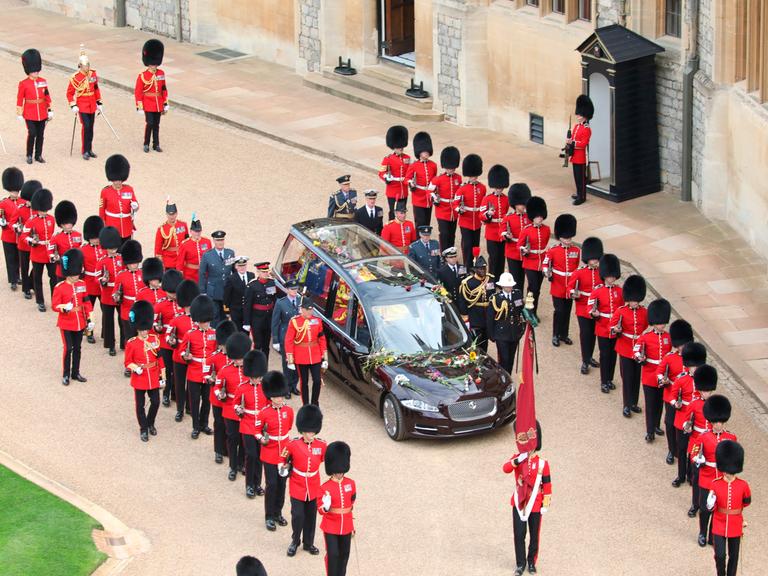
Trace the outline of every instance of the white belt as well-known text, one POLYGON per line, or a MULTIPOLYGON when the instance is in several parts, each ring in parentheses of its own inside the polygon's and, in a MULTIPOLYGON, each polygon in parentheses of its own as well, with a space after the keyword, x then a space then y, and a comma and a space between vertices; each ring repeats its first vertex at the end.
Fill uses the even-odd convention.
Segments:
MULTIPOLYGON (((257 411, 255 410, 253 410, 243 409, 243 412, 250 415, 256 415, 257 411)), ((229 395, 229 394, 226 396, 230 397, 230 396, 234 398, 234 395, 229 395)))
POLYGON ((488 221, 491 223, 499 223, 503 222, 503 218, 501 219, 492 219, 488 221))
POLYGON ((512 237, 510 235, 509 240, 513 242, 517 242, 518 240, 518 238, 512 237))
POLYGON ((659 365, 661 360, 649 359, 646 358, 646 362, 652 364, 659 365))
POLYGON ((573 273, 571 272, 565 272, 558 270, 554 268, 551 268, 551 272, 554 274, 561 276, 565 276, 566 277, 571 275, 573 273))
POLYGON ((392 177, 390 176, 388 180, 390 182, 402 182, 404 179, 404 177, 392 177))
POLYGON ((114 213, 106 211, 105 214, 108 216, 115 218, 128 218, 132 216, 131 214, 114 213))
POLYGON ((114 282, 110 283, 107 283, 107 286, 110 287, 114 287, 115 283, 114 285, 114 282))
POLYGON ((226 397, 229 398, 234 398, 235 396, 236 395, 232 394, 227 393, 226 397))
POLYGON ((705 461, 704 464, 705 465, 709 467, 716 468, 716 462, 705 461))
POLYGON ((102 272, 98 271, 94 272, 85 271, 85 275, 90 276, 100 276, 102 272))
POLYGON ((199 362, 201 363, 205 362, 206 358, 203 358, 191 357, 190 360, 195 362, 199 362))
POLYGON ((599 315, 604 318, 611 318, 612 316, 612 314, 604 313, 601 312, 599 315))
POLYGON ((294 472, 298 475, 307 478, 312 477, 318 474, 318 470, 311 472, 304 472, 299 470, 295 468, 293 468, 293 472, 294 472))
POLYGON ((546 252, 546 249, 541 249, 539 250, 529 250, 528 253, 531 254, 541 254, 546 252))
POLYGON ((686 401, 681 401, 681 404, 684 406, 686 406, 690 404, 690 402, 686 401))
POLYGON ((629 338, 633 340, 639 339, 640 335, 627 334, 627 333, 622 332, 621 335, 625 337, 629 338))
POLYGON ((431 189, 427 186, 415 185, 414 188, 416 189, 428 191, 431 189))
POLYGON ((270 440, 281 441, 285 440, 290 437, 289 436, 287 433, 286 435, 278 436, 270 436, 269 438, 270 440))
POLYGON ((123 298, 126 300, 136 301, 136 297, 135 296, 131 296, 123 295, 123 298))
POLYGON ((465 207, 467 206, 463 207, 463 210, 466 211, 472 212, 481 211, 482 208, 480 207, 465 207))
POLYGON ((694 431, 702 434, 708 431, 707 430, 707 429, 694 426, 693 429, 694 431))

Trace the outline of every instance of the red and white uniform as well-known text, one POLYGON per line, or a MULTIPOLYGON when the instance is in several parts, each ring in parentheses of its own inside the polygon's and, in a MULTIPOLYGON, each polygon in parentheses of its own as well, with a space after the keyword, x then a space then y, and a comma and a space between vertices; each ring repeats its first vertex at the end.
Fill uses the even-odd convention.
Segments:
POLYGON ((234 409, 235 406, 241 406, 243 413, 240 419, 239 431, 241 435, 252 435, 256 436, 260 431, 257 427, 257 420, 259 414, 269 402, 264 395, 260 384, 253 385, 248 377, 245 377, 242 373, 242 368, 238 368, 238 376, 230 376, 230 372, 226 372, 226 382, 228 397, 229 400, 230 387, 236 382, 238 377, 241 378, 241 383, 234 391, 234 397, 230 405, 229 403, 225 404, 223 414, 225 418, 238 419, 234 409))
POLYGON ((386 183, 386 194, 387 198, 392 198, 397 201, 407 199, 408 195, 408 187, 406 179, 406 175, 411 160, 409 155, 405 154, 396 154, 393 152, 384 158, 379 169, 379 178, 386 183))
POLYGON ((331 478, 320 486, 319 493, 320 499, 327 492, 331 497, 331 504, 329 510, 325 511, 322 506, 318 506, 318 512, 322 517, 320 528, 325 534, 344 535, 354 532, 354 525, 353 510, 356 499, 356 486, 354 480, 345 476, 339 482, 331 478))
POLYGON ((0 215, 6 220, 6 224, 2 226, 2 232, 0 236, 0 241, 13 244, 17 243, 17 234, 14 225, 19 220, 19 210, 22 206, 26 205, 26 201, 18 197, 14 199, 9 196, 0 202, 0 215))
POLYGON ((418 239, 415 224, 407 219, 402 222, 397 220, 393 220, 382 228, 381 238, 386 241, 405 252, 408 247, 418 239))
POLYGON ((549 463, 537 454, 528 457, 520 463, 516 463, 519 454, 515 454, 511 459, 504 463, 502 470, 508 474, 514 472, 516 489, 511 500, 511 505, 515 507, 522 516, 526 513, 536 513, 541 511, 544 496, 548 496, 552 494, 551 480, 549 463))
POLYGON ((433 178, 430 187, 431 191, 436 191, 440 202, 435 204, 435 213, 438 220, 450 221, 453 222, 457 220, 456 208, 458 207, 458 203, 457 192, 461 185, 462 180, 460 175, 455 173, 452 174, 444 173, 433 178))
POLYGON ((572 137, 574 144, 574 151, 570 161, 573 164, 587 164, 587 150, 591 137, 591 128, 583 123, 578 123, 574 125, 572 132, 572 137))
POLYGON ((163 359, 159 356, 160 342, 159 337, 150 331, 145 340, 135 336, 128 340, 125 346, 124 365, 127 369, 130 364, 136 364, 142 368, 142 373, 131 372, 130 382, 132 387, 137 390, 151 390, 160 388, 160 381, 164 367, 163 359))
POLYGON ((283 345, 286 355, 293 355, 294 364, 316 364, 321 362, 326 351, 326 340, 323 330, 323 324, 321 319, 314 316, 308 319, 296 315, 290 321, 287 328, 283 345))
POLYGON ((160 343, 161 349, 173 350, 174 348, 167 343, 166 335, 172 321, 177 315, 183 314, 182 310, 178 305, 175 299, 172 300, 166 297, 166 298, 157 302, 154 307, 156 323, 161 324, 163 328, 160 343))
POLYGON ((600 314, 595 323, 595 333, 597 337, 611 338, 615 338, 610 331, 611 321, 616 310, 624 304, 622 287, 616 285, 610 286, 600 284, 594 288, 589 297, 587 304, 590 310, 597 302, 597 309, 600 314))
POLYGON ((62 281, 55 286, 52 297, 52 303, 53 309, 58 311, 58 316, 57 325, 61 330, 72 331, 80 331, 85 329, 90 315, 92 311, 92 306, 90 301, 87 297, 87 290, 84 281, 78 280, 73 283, 62 281), (70 303, 74 306, 72 309, 66 312, 60 310, 58 306, 70 303))
POLYGON ((289 435, 294 419, 293 409, 287 405, 277 407, 270 403, 258 412, 255 423, 257 440, 261 438, 266 430, 269 437, 268 443, 260 448, 260 458, 263 463, 277 465, 280 460, 280 456, 290 441, 289 435))
POLYGON ((502 235, 505 215, 507 214, 509 207, 507 195, 491 193, 486 195, 482 202, 480 211, 482 222, 485 226, 485 239, 492 241, 499 242, 503 241, 502 235))
POLYGON ((578 290, 578 296, 575 300, 575 314, 580 317, 591 318, 591 307, 589 303, 589 298, 594 288, 602 283, 597 266, 593 268, 587 266, 583 266, 575 271, 568 279, 566 293, 569 298, 578 290))
POLYGON ((680 398, 682 405, 676 412, 674 422, 674 427, 679 430, 683 430, 683 425, 689 416, 687 408, 693 398, 695 387, 694 381, 692 375, 687 372, 682 372, 670 386, 670 396, 672 396, 671 403, 675 403, 680 398))
POLYGON ((99 281, 102 273, 102 268, 98 262, 106 255, 106 251, 99 246, 88 243, 83 244, 80 248, 83 254, 84 260, 83 268, 84 274, 84 279, 87 289, 88 296, 100 296, 102 291, 102 287, 99 281))
POLYGON ((691 451, 701 435, 711 430, 711 425, 704 416, 703 412, 703 408, 705 401, 699 392, 696 389, 689 404, 681 410, 685 413, 685 420, 692 422, 692 429, 688 443, 687 452, 691 457, 696 455, 691 451))
POLYGON ((663 357, 656 373, 657 377, 666 375, 670 381, 670 385, 666 385, 663 389, 663 399, 664 403, 673 403, 677 396, 673 394, 671 383, 674 383, 678 376, 682 374, 684 370, 682 359, 679 351, 671 351, 663 357))
MULTIPOLYGON (((228 361, 221 369, 217 371, 215 384, 212 388, 215 393, 219 393, 223 388, 227 395, 225 400, 221 401, 222 411, 223 417, 231 420, 240 421, 240 418, 234 410, 238 389, 243 384, 249 383, 249 379, 243 375, 242 366, 236 366, 232 361, 228 361)), ((255 412, 252 416, 255 422, 255 412)))
POLYGON ((19 82, 17 94, 17 115, 21 115, 25 120, 36 121, 40 121, 47 120, 49 111, 51 107, 51 98, 49 92, 47 80, 39 76, 35 79, 28 77, 19 82))
POLYGON ((742 510, 751 504, 751 491, 748 483, 742 479, 736 478, 729 483, 724 477, 713 481, 711 491, 715 493, 716 497, 712 520, 712 534, 729 538, 743 536, 743 526, 744 522, 742 510))
POLYGON ((213 368, 212 357, 217 348, 215 330, 211 328, 202 330, 196 325, 184 334, 180 342, 181 354, 188 350, 191 358, 187 360, 187 380, 191 382, 202 383, 213 376, 213 368))
POLYGON ((173 361, 180 364, 188 364, 181 355, 184 350, 181 345, 188 331, 192 329, 194 325, 191 318, 187 312, 182 311, 174 317, 166 330, 166 343, 169 336, 174 333, 177 343, 172 348, 174 349, 173 356, 173 361))
POLYGON ((121 290, 120 313, 121 320, 129 321, 129 317, 130 309, 137 299, 139 291, 146 285, 143 283, 141 269, 131 270, 126 268, 119 272, 115 280, 114 291, 121 290))
POLYGON ((481 213, 481 209, 487 190, 485 185, 477 181, 463 183, 457 191, 456 196, 457 197, 456 210, 458 214, 458 223, 459 227, 471 230, 478 230, 482 227, 481 213))
POLYGON ((567 288, 570 279, 578 269, 581 255, 581 249, 575 245, 567 246, 561 243, 552 247, 546 252, 542 270, 547 274, 547 270, 551 271, 550 294, 554 297, 563 299, 570 297, 570 292, 567 288))
POLYGON ((101 96, 96 71, 91 69, 86 73, 79 70, 71 77, 67 89, 66 96, 70 106, 77 106, 80 113, 91 114, 97 112, 97 103, 101 100, 101 96))
POLYGON ((101 283, 106 277, 106 282, 101 284, 101 293, 100 300, 103 305, 116 306, 113 296, 115 288, 116 279, 119 273, 124 270, 124 266, 121 255, 117 253, 109 255, 105 250, 103 257, 99 260, 97 265, 101 272, 99 276, 101 283))
POLYGON ((199 282, 199 272, 200 262, 203 254, 212 249, 212 245, 211 240, 201 236, 198 241, 192 238, 187 238, 180 244, 179 249, 177 263, 177 269, 182 272, 184 278, 195 282, 199 282))
POLYGON ((35 214, 31 209, 29 202, 24 201, 18 208, 16 222, 21 225, 21 232, 18 236, 16 243, 19 251, 31 252, 31 245, 25 240, 28 236, 27 221, 35 214))
POLYGON ((703 455, 704 460, 699 469, 699 485, 701 489, 711 490, 713 484, 716 479, 722 478, 722 473, 717 469, 716 458, 716 450, 719 443, 724 440, 738 441, 736 435, 724 430, 719 433, 710 430, 700 435, 699 435, 691 452, 693 456, 703 455))
POLYGON ((161 259, 166 270, 168 269, 177 268, 178 253, 180 244, 188 237, 188 227, 185 222, 178 220, 172 225, 166 222, 157 229, 155 240, 155 247, 154 252, 155 256, 161 259))
POLYGON ((145 285, 140 289, 137 295, 137 300, 150 302, 155 310, 155 315, 157 318, 157 305, 167 298, 167 295, 161 287, 155 288, 145 285))
POLYGON ((308 443, 300 437, 289 442, 281 454, 279 464, 284 464, 290 459, 292 466, 289 482, 289 497, 302 501, 308 501, 315 500, 320 494, 320 467, 324 460, 327 447, 326 442, 317 438, 308 443))
POLYGON ((437 165, 431 160, 415 160, 410 163, 407 168, 405 178, 411 189, 412 197, 412 205, 415 207, 430 208, 432 204, 430 184, 437 174, 437 165))
POLYGON ((99 215, 104 222, 105 226, 112 226, 117 229, 121 238, 127 238, 131 236, 136 228, 134 223, 133 214, 131 203, 138 203, 134 190, 129 184, 123 184, 119 190, 110 185, 103 188, 100 194, 99 205, 99 215))
POLYGON ((665 331, 658 332, 653 328, 641 336, 635 343, 633 352, 635 356, 644 356, 645 360, 642 366, 641 377, 641 381, 643 385, 655 388, 659 387, 657 375, 659 367, 665 357, 671 349, 671 341, 669 333, 665 331))
MULTIPOLYGON (((69 232, 63 231, 63 230, 54 235, 51 241, 54 246, 54 252, 60 256, 63 256, 69 249, 76 248, 80 249, 83 242, 83 238, 81 233, 73 229, 69 232)), ((59 261, 56 267, 56 273, 58 277, 63 277, 63 272, 61 262, 59 261)))
POLYGON ((42 215, 38 213, 28 219, 23 231, 29 240, 36 235, 38 240, 37 244, 29 244, 30 248, 30 260, 34 263, 51 263, 55 254, 55 249, 52 240, 54 235, 55 225, 55 220, 50 214, 42 215))
POLYGON ((521 260, 518 241, 523 229, 531 224, 531 222, 525 213, 520 214, 513 210, 504 216, 503 227, 504 237, 506 242, 505 247, 505 258, 516 260, 521 260))
POLYGON ((134 94, 137 108, 148 112, 162 112, 167 101, 167 91, 164 71, 158 68, 154 73, 148 69, 139 74, 136 81, 134 94))
POLYGON ((550 227, 545 224, 537 225, 532 223, 521 231, 518 241, 523 269, 542 271, 544 260, 551 233, 550 227), (529 247, 527 254, 523 254, 523 247, 529 247))
POLYGON ((210 359, 212 375, 216 377, 214 381, 214 385, 210 386, 209 393, 209 399, 211 406, 223 408, 223 402, 219 400, 215 392, 216 382, 218 382, 218 374, 228 364, 229 360, 225 353, 219 349, 217 349, 210 359))
POLYGON ((634 358, 634 346, 648 327, 647 314, 647 310, 645 306, 640 306, 633 308, 626 304, 619 307, 613 314, 611 318, 610 324, 613 328, 621 324, 621 331, 616 338, 615 349, 618 355, 627 358, 634 358))

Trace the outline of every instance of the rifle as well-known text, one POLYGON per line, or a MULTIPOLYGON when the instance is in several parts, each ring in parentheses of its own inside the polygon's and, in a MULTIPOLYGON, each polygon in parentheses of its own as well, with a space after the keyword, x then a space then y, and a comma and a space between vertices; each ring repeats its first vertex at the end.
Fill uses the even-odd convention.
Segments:
POLYGON ((592 307, 590 311, 590 315, 594 318, 596 318, 600 316, 599 307, 599 301, 596 297, 593 301, 593 303, 592 307))
MULTIPOLYGON (((574 150, 574 144, 570 143, 565 145, 561 150, 559 157, 563 158, 563 167, 567 168, 569 163, 569 159, 572 155, 574 150)), ((572 139, 572 132, 571 125, 572 120, 570 114, 569 116, 568 126, 567 133, 567 139, 572 139)))
POLYGON ((571 292, 571 298, 575 300, 579 298, 580 297, 579 286, 579 281, 577 278, 574 283, 574 287, 571 292))
POLYGON ((123 292, 122 284, 118 284, 115 288, 113 292, 112 298, 116 304, 120 304, 122 300, 123 292))
POLYGON ((612 336, 616 336, 622 332, 622 317, 623 316, 619 315, 617 323, 613 326, 610 327, 610 333, 612 336))
POLYGON ((669 382, 669 373, 670 367, 668 363, 665 367, 664 373, 661 375, 657 375, 657 378, 658 384, 660 388, 668 384, 669 382))

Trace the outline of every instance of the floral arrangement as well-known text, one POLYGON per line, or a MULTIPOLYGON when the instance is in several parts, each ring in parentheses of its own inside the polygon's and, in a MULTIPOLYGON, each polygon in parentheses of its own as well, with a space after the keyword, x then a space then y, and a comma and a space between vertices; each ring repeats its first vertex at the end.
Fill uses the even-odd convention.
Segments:
POLYGON ((432 286, 431 290, 436 299, 443 304, 447 304, 451 302, 450 293, 445 288, 442 284, 437 284, 432 286))

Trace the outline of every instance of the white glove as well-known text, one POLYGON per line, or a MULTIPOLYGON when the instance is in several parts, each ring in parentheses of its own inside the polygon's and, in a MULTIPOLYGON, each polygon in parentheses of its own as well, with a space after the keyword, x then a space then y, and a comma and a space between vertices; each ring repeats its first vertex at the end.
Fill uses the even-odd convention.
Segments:
POLYGON ((529 453, 528 452, 524 452, 519 454, 515 460, 515 463, 519 464, 525 461, 528 457, 529 453))
POLYGON ((326 512, 330 509, 331 505, 331 497, 330 492, 326 491, 323 496, 321 500, 321 505, 324 511, 326 511, 326 512))
POLYGON ((543 514, 544 514, 548 511, 548 507, 544 507, 543 505, 540 509, 540 513, 543 514))
POLYGON ((64 312, 68 312, 72 310, 74 306, 72 302, 69 302, 63 306, 62 309, 64 312))
POLYGON ((296 370, 296 368, 295 364, 291 363, 286 365, 289 370, 294 371, 296 370))
POLYGON ((323 360, 321 364, 321 368, 324 370, 326 370, 328 367, 328 362, 327 360, 323 360))
POLYGON ((131 210, 135 211, 138 210, 139 206, 137 202, 133 201, 130 204, 131 210))
POLYGON ((76 106, 72 106, 71 109, 73 112, 73 113, 77 114, 79 111, 79 107, 75 105, 76 106))
POLYGON ((287 477, 289 473, 288 467, 284 465, 280 465, 278 471, 280 477, 287 477))
POLYGON ((700 452, 694 459, 694 462, 700 465, 704 464, 706 461, 704 454, 700 452))
POLYGON ((140 109, 138 109, 136 110, 137 114, 142 115, 144 115, 144 110, 140 109))
POLYGON ((275 344, 272 345, 272 347, 275 351, 279 353, 280 351, 280 344, 275 343, 275 344))
POLYGON ((6 227, 8 223, 7 224, 7 220, 4 217, 0 216, 0 227, 6 227))
POLYGON ((707 504, 706 502, 707 508, 708 510, 712 511, 715 507, 717 499, 716 495, 714 491, 710 491, 707 498, 707 504))
POLYGON ((97 110, 100 114, 103 110, 103 105, 99 104, 97 106, 97 110))
POLYGON ((243 329, 247 332, 250 332, 251 326, 249 325, 243 325, 243 329))
POLYGON ((166 384, 166 380, 161 378, 159 381, 159 387, 161 388, 165 388, 166 384))
POLYGON ((54 112, 51 110, 49 110, 48 113, 48 118, 49 120, 53 119, 54 115, 54 112))
POLYGON ((166 102, 163 107, 163 112, 168 112, 169 110, 169 106, 166 102))
POLYGON ((20 122, 24 122, 24 117, 21 115, 17 115, 17 120, 20 122))
POLYGON ((134 368, 134 373, 138 375, 141 375, 143 372, 143 368, 142 370, 141 366, 136 366, 135 370, 134 368))
POLYGON ((93 321, 89 321, 87 324, 86 329, 87 332, 91 332, 93 331, 95 327, 95 323, 93 321))

